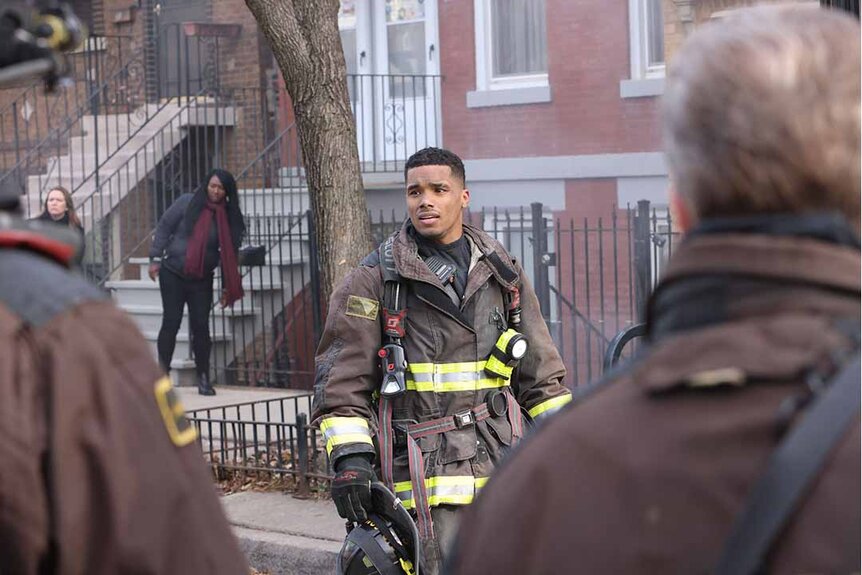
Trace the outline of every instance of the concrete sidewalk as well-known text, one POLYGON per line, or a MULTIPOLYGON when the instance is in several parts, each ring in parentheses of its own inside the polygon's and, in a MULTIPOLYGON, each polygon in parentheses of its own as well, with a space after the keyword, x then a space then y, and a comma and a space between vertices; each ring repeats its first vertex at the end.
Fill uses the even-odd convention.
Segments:
MULTIPOLYGON (((225 511, 250 565, 261 572, 273 575, 330 575, 335 572, 336 558, 346 536, 345 523, 338 515, 331 500, 296 499, 289 493, 247 491, 221 497, 225 511)), ((214 417, 220 417, 219 407, 306 395, 305 391, 260 388, 216 386, 217 395, 208 397, 200 396, 195 387, 181 387, 175 388, 186 411, 212 409, 214 417)), ((310 409, 310 398, 301 400, 295 407, 290 401, 289 409, 273 411, 273 421, 295 423, 296 408, 307 413, 310 409)), ((250 406, 230 409, 227 416, 256 421, 250 406)))
POLYGON ((222 502, 227 516, 252 567, 269 575, 330 575, 335 572, 336 556, 341 548, 346 533, 344 521, 338 516, 334 505, 331 501, 305 500, 296 499, 290 494, 266 492, 243 492, 222 497, 222 502))

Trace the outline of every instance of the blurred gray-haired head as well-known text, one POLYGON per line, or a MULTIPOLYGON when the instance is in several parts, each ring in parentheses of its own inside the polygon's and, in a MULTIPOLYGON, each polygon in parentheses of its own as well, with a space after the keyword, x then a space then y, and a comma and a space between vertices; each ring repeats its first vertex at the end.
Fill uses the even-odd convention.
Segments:
POLYGON ((801 213, 819 211, 841 211, 859 231, 860 209, 860 26, 856 19, 839 11, 804 5, 745 9, 701 26, 681 47, 670 63, 662 107, 665 146, 675 187, 699 218, 776 213, 801 213))

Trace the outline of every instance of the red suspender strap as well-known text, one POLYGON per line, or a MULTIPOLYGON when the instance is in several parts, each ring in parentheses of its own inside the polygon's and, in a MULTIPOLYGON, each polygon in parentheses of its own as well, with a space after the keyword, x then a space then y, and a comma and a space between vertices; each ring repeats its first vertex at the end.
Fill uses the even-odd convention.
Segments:
POLYGON ((378 427, 377 434, 380 456, 381 472, 383 476, 384 485, 390 490, 394 492, 393 469, 393 449, 392 426, 392 407, 390 401, 384 397, 380 397, 379 401, 378 416, 378 427))
POLYGON ((424 458, 416 440, 408 434, 407 438, 408 460, 414 505, 417 516, 417 524, 421 539, 433 539, 433 522, 431 516, 424 475, 424 458))

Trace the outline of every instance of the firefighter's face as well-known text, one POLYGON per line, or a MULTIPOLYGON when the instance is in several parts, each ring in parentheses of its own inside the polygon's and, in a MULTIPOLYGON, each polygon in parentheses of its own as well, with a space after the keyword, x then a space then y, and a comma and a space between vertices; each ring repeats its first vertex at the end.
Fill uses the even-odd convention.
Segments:
POLYGON ((459 239, 462 235, 463 209, 469 204, 469 192, 464 186, 464 182, 452 175, 450 167, 443 165, 428 165, 412 168, 407 172, 406 193, 408 212, 413 225, 422 236, 441 244, 449 244, 459 239))

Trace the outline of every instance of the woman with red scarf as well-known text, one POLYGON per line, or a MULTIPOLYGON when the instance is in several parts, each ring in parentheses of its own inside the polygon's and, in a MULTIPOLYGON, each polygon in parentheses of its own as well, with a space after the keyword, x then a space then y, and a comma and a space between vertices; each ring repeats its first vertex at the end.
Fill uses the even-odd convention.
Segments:
POLYGON ((155 281, 159 277, 163 309, 163 317, 157 345, 159 361, 165 372, 169 372, 184 308, 187 304, 200 395, 214 395, 215 391, 209 379, 209 359, 211 344, 209 329, 209 316, 213 301, 214 270, 220 263, 222 271, 221 306, 229 306, 244 296, 237 261, 237 255, 245 227, 239 205, 235 178, 227 171, 215 168, 206 179, 207 185, 193 194, 183 194, 170 206, 159 221, 150 251, 149 277, 155 281))

